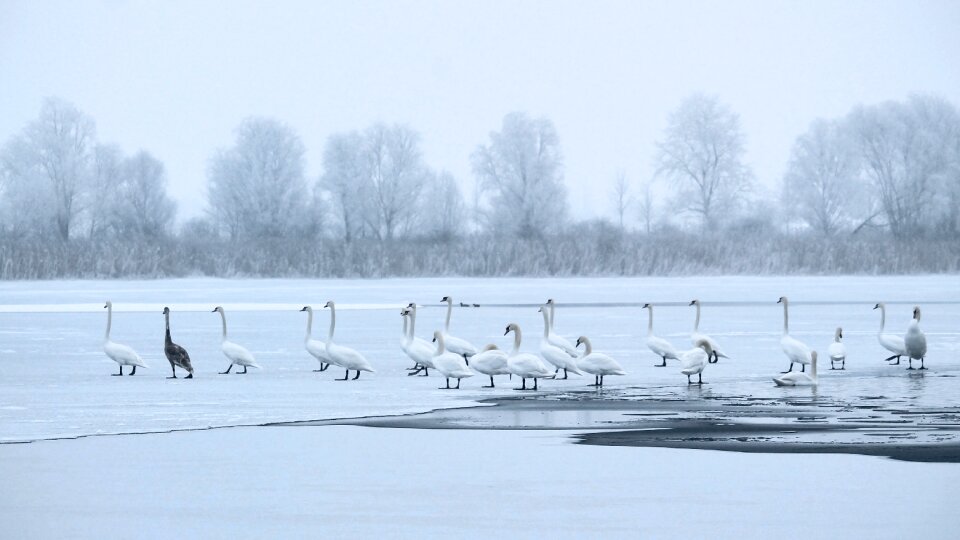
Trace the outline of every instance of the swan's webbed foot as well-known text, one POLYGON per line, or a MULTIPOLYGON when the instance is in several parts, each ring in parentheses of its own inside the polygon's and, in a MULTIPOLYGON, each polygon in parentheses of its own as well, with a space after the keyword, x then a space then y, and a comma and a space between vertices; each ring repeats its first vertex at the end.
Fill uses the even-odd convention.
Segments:
POLYGON ((446 378, 446 383, 445 387, 438 387, 438 389, 451 389, 450 385, 449 384, 449 377, 446 378))
POLYGON ((490 385, 488 386, 485 385, 481 387, 484 388, 495 388, 493 377, 492 375, 488 377, 490 378, 490 385))
POLYGON ((229 374, 232 368, 233 364, 231 363, 228 367, 226 371, 222 372, 219 372, 219 374, 229 374))
POLYGON ((187 377, 186 375, 185 379, 193 379, 194 377, 193 373, 191 372, 187 377))
POLYGON ((600 381, 599 376, 596 376, 595 374, 595 381, 593 384, 589 384, 586 386, 591 387, 596 387, 600 386, 600 381))
POLYGON ((246 366, 244 366, 244 370, 241 372, 237 372, 237 374, 247 374, 247 371, 248 367, 246 366))
POLYGON ((325 371, 329 368, 331 364, 329 363, 321 363, 321 365, 320 372, 325 371))
POLYGON ((356 380, 359 379, 361 371, 359 370, 358 369, 356 374, 352 379, 352 380, 356 380))
POLYGON ((460 383, 462 379, 458 378, 457 380, 457 384, 456 389, 460 389, 460 383))
POLYGON ((133 366, 131 372, 127 375, 130 376, 134 375, 136 374, 136 370, 137 366, 133 366))
POLYGON ((702 378, 702 374, 698 374, 698 385, 702 385, 703 383, 702 378))
POLYGON ((175 374, 169 377, 166 378, 168 379, 177 379, 177 377, 175 374))
POLYGON ((921 367, 918 369, 922 370, 926 370, 924 363, 924 358, 921 358, 921 367))
POLYGON ((780 373, 784 373, 783 374, 792 372, 793 362, 791 362, 789 369, 786 371, 780 373))
POLYGON ((123 375, 122 366, 121 364, 119 367, 119 373, 115 374, 110 374, 113 376, 121 376, 123 375))
POLYGON ((345 381, 349 379, 349 369, 347 369, 345 374, 344 378, 340 379, 336 379, 334 380, 341 381, 345 381))
POLYGON ((423 371, 423 367, 421 366, 418 368, 408 368, 406 369, 412 371, 406 375, 410 376, 414 376, 419 374, 423 371))
POLYGON ((655 364, 654 367, 666 367, 666 358, 664 355, 662 358, 662 363, 660 364, 655 364))
MULTIPOLYGON (((568 379, 568 375, 567 368, 564 368, 564 375, 563 380, 567 380, 568 379)), ((556 377, 556 374, 555 375, 556 377)))

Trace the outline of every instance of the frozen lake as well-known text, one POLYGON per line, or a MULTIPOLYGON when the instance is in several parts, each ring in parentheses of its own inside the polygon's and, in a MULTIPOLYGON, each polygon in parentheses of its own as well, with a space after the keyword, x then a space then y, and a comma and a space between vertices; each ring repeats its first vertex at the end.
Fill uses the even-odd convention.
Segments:
MULTIPOLYGON (((8 442, 101 434, 149 432, 294 421, 402 414, 468 405, 479 399, 516 395, 506 377, 499 377, 497 389, 481 389, 482 377, 465 380, 461 392, 437 390, 443 379, 406 376, 410 362, 400 351, 401 318, 397 307, 411 301, 430 306, 420 310, 417 333, 424 338, 443 323, 445 308, 435 307, 443 295, 482 307, 454 309, 451 331, 479 346, 489 343, 510 346, 502 331, 508 322, 518 322, 524 331, 523 350, 536 351, 543 322, 535 307, 502 307, 537 304, 551 297, 557 299, 556 331, 573 339, 581 333, 590 337, 596 349, 618 358, 629 374, 606 379, 611 391, 621 388, 641 389, 649 395, 697 399, 702 393, 777 399, 811 391, 775 388, 769 378, 788 366, 778 344, 782 323, 779 295, 791 298, 791 334, 824 352, 836 326, 843 326, 848 352, 847 371, 833 373, 822 366, 818 395, 823 399, 852 400, 881 396, 916 407, 957 407, 960 403, 956 376, 960 374, 960 283, 954 275, 913 277, 710 277, 692 278, 320 280, 217 280, 0 282, 0 440, 8 442), (701 330, 717 339, 732 358, 706 368, 704 389, 689 390, 675 362, 666 368, 653 368, 657 360, 645 346, 647 315, 639 306, 601 307, 582 304, 660 303, 655 313, 655 331, 681 348, 688 348, 695 310, 685 304, 695 297, 703 302, 701 330), (307 315, 297 310, 308 303, 317 309, 313 336, 322 340, 329 316, 320 308, 329 298, 338 301, 337 342, 361 350, 378 370, 352 382, 336 382, 342 371, 311 372, 318 364, 302 349, 307 315), (875 340, 880 314, 870 308, 880 299, 888 303, 887 331, 900 333, 907 327, 913 303, 924 307, 922 324, 929 341, 928 371, 920 376, 883 363, 886 353, 875 340), (131 377, 111 377, 118 367, 101 352, 107 298, 114 302, 113 340, 134 347, 152 368, 131 377), (226 307, 231 339, 252 351, 264 369, 245 376, 216 374, 228 365, 219 348, 220 318, 209 310, 218 304, 226 307), (197 372, 195 380, 166 380, 170 368, 163 354, 163 306, 171 306, 173 339, 190 351, 197 372)), ((567 381, 543 381, 544 393, 583 388, 591 379, 573 376, 567 381)))

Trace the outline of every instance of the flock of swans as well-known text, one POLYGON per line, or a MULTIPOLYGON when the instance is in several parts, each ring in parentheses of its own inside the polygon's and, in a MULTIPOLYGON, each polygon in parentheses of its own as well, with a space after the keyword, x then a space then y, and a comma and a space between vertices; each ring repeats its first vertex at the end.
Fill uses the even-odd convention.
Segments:
MULTIPOLYGON (((461 380, 479 374, 489 377, 490 384, 483 388, 495 388, 494 376, 507 375, 521 377, 520 390, 538 390, 538 380, 559 378, 562 369, 564 380, 572 373, 594 375, 594 383, 588 386, 602 387, 606 376, 627 374, 621 365, 608 355, 593 351, 589 337, 580 336, 574 344, 553 331, 556 302, 552 298, 539 307, 545 327, 539 345, 539 355, 521 352, 522 331, 516 323, 506 325, 504 335, 513 334, 513 347, 508 353, 489 343, 480 351, 467 341, 449 333, 453 302, 449 296, 440 301, 448 305, 443 329, 434 331, 431 343, 415 335, 417 304, 411 303, 402 309, 403 327, 401 349, 414 363, 408 375, 429 376, 431 368, 445 377, 446 385, 441 389, 459 389, 461 380), (527 379, 533 379, 532 388, 527 386, 527 379), (456 386, 451 386, 450 379, 456 379, 456 386)), ((668 341, 655 335, 653 329, 653 304, 643 304, 648 311, 648 331, 646 343, 649 349, 663 361, 655 367, 667 367, 667 360, 677 360, 689 384, 703 384, 702 373, 708 364, 718 363, 720 358, 728 358, 717 341, 699 330, 701 307, 698 299, 688 304, 696 307, 696 318, 691 338, 694 348, 680 352, 668 341), (697 375, 696 383, 690 378, 697 375)), ((361 372, 376 372, 364 356, 355 349, 335 343, 336 307, 332 300, 323 306, 330 309, 330 321, 326 342, 312 338, 313 308, 305 305, 300 311, 308 313, 304 349, 321 364, 317 372, 325 371, 332 365, 346 370, 342 381, 358 379, 361 372)), ((789 333, 789 300, 782 296, 777 302, 783 305, 783 332, 780 342, 783 351, 790 363, 788 370, 773 379, 778 386, 817 386, 817 352, 789 333), (794 364, 800 364, 801 371, 793 371, 794 364)), ((912 319, 903 337, 885 332, 886 305, 878 302, 874 308, 881 311, 881 323, 878 338, 879 344, 893 354, 885 360, 899 366, 901 357, 907 356, 911 371, 913 360, 920 360, 920 370, 925 370, 926 338, 919 326, 921 314, 919 307, 914 307, 912 319)), ((119 372, 112 375, 123 376, 123 366, 132 366, 129 375, 135 375, 137 367, 148 367, 131 347, 111 341, 112 302, 106 301, 107 322, 103 352, 119 365, 119 372)), ((249 350, 228 340, 226 315, 223 307, 217 306, 212 312, 220 314, 222 325, 221 350, 230 363, 222 374, 229 374, 235 364, 244 375, 250 367, 260 368, 249 350)), ((166 326, 164 351, 172 370, 171 378, 177 378, 176 368, 188 372, 187 379, 193 378, 194 370, 188 352, 172 341, 170 326, 170 308, 163 308, 166 326)), ((845 370, 846 349, 843 341, 843 329, 838 327, 827 351, 832 369, 845 370)))

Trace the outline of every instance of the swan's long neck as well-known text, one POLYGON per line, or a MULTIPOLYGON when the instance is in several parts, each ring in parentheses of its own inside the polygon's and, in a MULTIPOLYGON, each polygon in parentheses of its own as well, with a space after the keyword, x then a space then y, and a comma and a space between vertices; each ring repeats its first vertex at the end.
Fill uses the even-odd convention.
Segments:
POLYGON ((440 334, 436 336, 437 348, 434 356, 439 356, 444 354, 445 350, 445 345, 443 336, 444 335, 440 334))
POLYGON ((552 301, 550 304, 549 313, 549 324, 551 329, 553 329, 554 325, 555 305, 552 301))
POLYGON ((165 313, 164 312, 165 318, 165 341, 167 342, 171 342, 172 340, 170 330, 169 316, 169 312, 165 313))
POLYGON ((106 329, 105 334, 105 341, 109 341, 112 323, 112 306, 108 304, 107 310, 108 316, 106 329))
POLYGON ((445 322, 445 333, 449 333, 449 326, 452 313, 452 299, 447 300, 448 305, 446 317, 445 322))
POLYGON ((221 316, 222 322, 222 341, 226 341, 227 339, 227 325, 225 316, 225 312, 221 309, 219 312, 221 316))
POLYGON ((549 315, 547 310, 541 310, 543 316, 544 322, 544 334, 543 336, 546 340, 549 336, 550 326, 549 315))
POLYGON ((783 302, 784 317, 783 334, 786 335, 789 333, 788 326, 788 301, 785 299, 783 302))
POLYGON ((885 326, 885 307, 884 305, 880 305, 881 317, 881 325, 878 334, 882 334, 884 330, 885 326))
POLYGON ((334 334, 335 326, 335 322, 336 314, 334 305, 330 305, 331 313, 330 323, 329 327, 327 341, 328 347, 331 342, 332 344, 334 334))
POLYGON ((514 342, 512 351, 512 355, 518 355, 521 342, 521 332, 519 327, 514 328, 514 342))
POLYGON ((697 302, 696 304, 695 302, 696 311, 696 315, 694 331, 696 333, 698 332, 701 315, 701 307, 699 302, 697 302))
POLYGON ((305 341, 309 341, 311 339, 312 333, 313 312, 312 309, 308 310, 307 309, 308 317, 305 337, 305 341))
POLYGON ((583 357, 587 356, 591 354, 592 354, 592 345, 588 338, 581 341, 584 345, 584 350, 583 357))
POLYGON ((410 314, 404 314, 402 318, 403 318, 403 333, 404 341, 410 341, 411 337, 409 330, 409 323, 408 319, 410 314))
POLYGON ((415 304, 409 311, 409 336, 411 341, 415 335, 415 325, 417 310, 415 304))
POLYGON ((652 306, 647 307, 649 311, 648 326, 648 336, 653 334, 653 310, 652 306))

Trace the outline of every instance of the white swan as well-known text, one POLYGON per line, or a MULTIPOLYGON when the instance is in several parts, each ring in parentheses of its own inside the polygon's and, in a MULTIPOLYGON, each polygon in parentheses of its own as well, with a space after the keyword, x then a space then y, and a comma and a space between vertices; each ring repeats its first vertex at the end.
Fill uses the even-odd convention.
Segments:
POLYGON ((561 369, 565 370, 563 379, 568 379, 568 372, 572 372, 576 374, 582 374, 577 365, 577 360, 571 357, 564 350, 549 341, 550 327, 548 311, 545 305, 537 310, 542 313, 544 324, 544 332, 540 342, 540 352, 541 356, 556 368, 555 375, 561 369))
POLYGON ((845 365, 846 349, 844 344, 842 341, 843 335, 841 327, 838 327, 835 332, 834 342, 829 345, 828 349, 831 365, 831 370, 835 369, 834 365, 836 361, 841 363, 841 370, 845 370, 845 365))
POLYGON ((528 353, 520 353, 519 349, 522 337, 520 327, 515 323, 511 323, 506 327, 505 336, 514 331, 514 345, 508 357, 508 369, 511 374, 518 375, 522 380, 522 387, 514 390, 537 390, 537 380, 540 378, 553 378, 556 374, 548 368, 538 356, 528 353), (530 389, 525 388, 527 378, 534 378, 534 388, 530 389))
POLYGON ((649 310, 648 329, 646 344, 653 353, 662 358, 662 364, 655 364, 655 367, 666 367, 666 360, 669 359, 679 360, 679 355, 673 345, 664 339, 655 335, 653 331, 653 306, 647 302, 642 308, 649 310))
POLYGON ((788 320, 788 301, 787 297, 783 296, 779 298, 778 303, 782 303, 784 315, 783 334, 780 342, 783 351, 790 361, 790 367, 784 373, 792 372, 793 364, 800 363, 802 367, 802 372, 805 372, 806 365, 811 363, 811 359, 810 348, 805 344, 789 335, 788 320))
POLYGON ((222 332, 221 349, 223 353, 231 362, 225 372, 220 372, 220 374, 228 374, 235 364, 245 369, 237 374, 246 374, 249 367, 254 367, 260 369, 253 356, 247 349, 227 339, 227 326, 224 309, 218 305, 212 312, 219 312, 222 319, 222 332))
POLYGON ((357 372, 353 380, 358 379, 361 371, 365 371, 374 373, 375 371, 367 360, 357 351, 351 348, 338 345, 333 342, 336 314, 334 301, 328 301, 324 307, 331 309, 331 317, 326 347, 327 355, 331 362, 346 369, 345 378, 334 380, 343 381, 348 380, 350 370, 356 370, 357 372))
POLYGON ((777 386, 817 386, 818 382, 817 375, 817 351, 810 351, 811 363, 811 371, 809 374, 802 372, 788 372, 778 377, 774 377, 773 380, 777 386))
POLYGON ((577 343, 578 348, 582 343, 585 348, 583 353, 578 360, 578 365, 586 372, 595 375, 595 383, 587 386, 592 386, 603 387, 603 379, 605 375, 626 375, 626 373, 618 362, 605 354, 593 352, 590 340, 585 336, 579 336, 577 343))
POLYGON ((472 357, 470 367, 478 372, 490 377, 490 385, 482 388, 495 388, 493 377, 495 375, 506 375, 511 373, 508 368, 508 357, 506 353, 493 344, 488 344, 483 350, 472 357))
POLYGON ((312 338, 312 325, 314 313, 311 306, 305 306, 299 311, 308 313, 306 333, 304 338, 305 348, 307 352, 320 362, 320 368, 312 371, 317 372, 322 372, 329 368, 330 362, 326 350, 325 343, 321 341, 312 338))
POLYGON ((451 335, 449 332, 449 328, 452 311, 452 297, 446 296, 440 301, 448 303, 447 311, 443 333, 444 335, 446 350, 464 356, 465 359, 476 354, 477 350, 474 346, 465 340, 451 335))
POLYGON ((573 358, 578 358, 580 355, 576 347, 567 339, 555 333, 554 328, 555 306, 554 299, 551 298, 546 301, 546 304, 549 308, 549 342, 553 345, 560 348, 573 358))
POLYGON ((473 373, 467 365, 465 358, 458 354, 451 352, 445 350, 445 346, 443 333, 437 329, 434 334, 434 340, 437 344, 436 352, 433 355, 432 361, 436 370, 446 377, 446 386, 440 389, 452 389, 449 385, 449 378, 457 378, 457 385, 454 389, 460 389, 460 381, 464 378, 472 377, 473 373))
POLYGON ((906 355, 906 348, 903 337, 896 335, 884 333, 885 321, 885 303, 876 303, 874 309, 881 309, 881 325, 877 335, 878 341, 883 347, 894 354, 884 360, 888 361, 896 359, 896 362, 889 365, 899 365, 901 356, 906 355))
POLYGON ((919 326, 921 315, 921 311, 919 306, 915 306, 913 310, 913 318, 909 325, 904 337, 905 349, 911 364, 907 369, 912 369, 912 359, 919 359, 921 362, 921 370, 927 369, 924 365, 924 360, 927 349, 927 345, 925 335, 919 326))
POLYGON ((698 299, 694 299, 688 304, 696 307, 696 316, 694 329, 691 335, 691 341, 695 346, 701 340, 706 340, 710 345, 712 351, 712 360, 707 359, 711 363, 717 363, 720 357, 729 358, 728 356, 721 351, 718 343, 710 336, 699 332, 699 326, 701 314, 701 304, 698 299))
POLYGON ((406 315, 405 320, 409 321, 405 345, 402 350, 419 365, 407 375, 417 375, 422 373, 422 376, 429 376, 429 368, 435 368, 434 364, 432 360, 434 351, 434 347, 425 340, 415 336, 415 326, 417 314, 417 307, 415 303, 411 303, 405 309, 406 315))
POLYGON ((137 353, 131 347, 111 341, 110 336, 112 321, 112 301, 106 301, 104 308, 108 310, 108 316, 103 348, 105 354, 119 365, 119 374, 111 374, 118 377, 123 375, 122 367, 126 365, 133 366, 129 374, 134 376, 137 367, 149 368, 137 353))
POLYGON ((696 348, 683 352, 680 356, 681 368, 681 373, 687 376, 688 380, 688 385, 692 384, 690 377, 694 374, 698 375, 698 384, 703 385, 702 373, 714 353, 708 340, 701 338, 696 343, 696 348))

